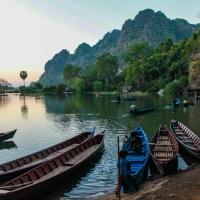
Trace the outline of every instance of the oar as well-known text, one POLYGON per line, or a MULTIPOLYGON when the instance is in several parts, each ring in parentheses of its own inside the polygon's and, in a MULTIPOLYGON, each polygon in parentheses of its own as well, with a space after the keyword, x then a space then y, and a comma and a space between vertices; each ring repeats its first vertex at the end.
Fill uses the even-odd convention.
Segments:
POLYGON ((178 162, 178 169, 176 170, 181 171, 183 171, 188 169, 189 167, 185 161, 180 154, 177 154, 178 162))
POLYGON ((118 192, 117 190, 118 194, 118 199, 120 200, 121 198, 121 188, 120 175, 120 165, 119 160, 120 162, 119 151, 119 147, 120 149, 119 144, 119 135, 117 138, 118 152, 118 165, 119 163, 118 170, 118 192))

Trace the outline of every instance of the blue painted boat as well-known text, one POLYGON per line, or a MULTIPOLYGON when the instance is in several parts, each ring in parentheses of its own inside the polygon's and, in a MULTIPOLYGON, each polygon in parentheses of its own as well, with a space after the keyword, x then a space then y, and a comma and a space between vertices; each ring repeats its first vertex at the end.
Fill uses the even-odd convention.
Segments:
POLYGON ((136 153, 132 151, 128 151, 128 155, 126 158, 129 164, 130 164, 129 173, 136 181, 138 185, 140 184, 143 178, 145 170, 149 157, 149 151, 150 153, 149 147, 149 143, 148 138, 145 132, 139 124, 135 129, 134 132, 141 138, 142 142, 142 150, 140 154, 136 154, 136 153))

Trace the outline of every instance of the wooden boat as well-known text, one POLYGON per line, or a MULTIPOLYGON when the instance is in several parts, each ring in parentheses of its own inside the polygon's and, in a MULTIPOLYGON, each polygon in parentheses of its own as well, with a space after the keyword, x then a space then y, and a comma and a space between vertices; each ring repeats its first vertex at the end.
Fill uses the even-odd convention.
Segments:
POLYGON ((7 140, 14 137, 15 133, 16 133, 17 129, 15 129, 13 130, 8 132, 0 133, 0 142, 3 142, 1 141, 7 140))
POLYGON ((177 140, 181 147, 182 147, 186 150, 191 154, 197 158, 200 159, 200 139, 196 134, 183 124, 182 123, 175 120, 171 120, 170 127, 171 125, 171 129, 175 136, 177 140))
POLYGON ((120 100, 125 101, 136 101, 137 99, 137 97, 135 96, 129 96, 125 97, 125 96, 120 98, 122 99, 120 100))
POLYGON ((4 97, 9 95, 7 94, 1 93, 0 96, 0 97, 4 97))
POLYGON ((150 145, 150 154, 152 159, 156 166, 158 170, 161 175, 164 175, 177 171, 178 165, 178 161, 177 156, 179 149, 179 147, 175 137, 174 136, 167 127, 162 127, 160 126, 159 130, 156 134, 152 139, 150 145))
POLYGON ((117 96, 117 102, 121 103, 119 102, 123 101, 136 101, 137 99, 137 97, 135 96, 117 96))
POLYGON ((60 154, 63 151, 69 150, 75 146, 76 146, 93 136, 95 131, 95 127, 74 137, 57 144, 41 150, 32 154, 27 155, 23 157, 8 162, 0 165, 0 182, 2 182, 8 180, 21 174, 24 172, 45 162, 49 159, 48 157, 53 155, 56 156, 56 154, 60 154))
MULTIPOLYGON (((130 175, 134 177, 138 184, 140 184, 143 178, 145 170, 149 157, 149 144, 147 136, 145 132, 142 128, 142 127, 138 125, 138 127, 133 131, 141 138, 142 142, 142 150, 141 154, 137 154, 132 151, 128 151, 128 155, 126 158, 127 160, 130 164, 130 175)), ((130 135, 129 137, 131 137, 130 135)))
POLYGON ((155 107, 153 106, 146 106, 148 107, 140 108, 135 108, 134 110, 130 110, 130 114, 133 116, 143 114, 154 111, 155 109, 155 107))
POLYGON ((186 107, 190 106, 194 106, 194 102, 190 99, 188 100, 184 100, 183 102, 183 106, 186 107))
POLYGON ((25 199, 27 200, 39 195, 45 191, 52 187, 52 188, 63 179, 70 181, 69 177, 78 170, 82 167, 87 164, 98 155, 102 149, 103 145, 104 134, 102 133, 95 136, 75 147, 67 151, 63 151, 62 154, 35 168, 34 168, 27 172, 7 182, 0 186, 0 200, 20 200, 25 199))
POLYGON ((143 114, 149 112, 151 112, 155 110, 155 107, 153 106, 147 106, 149 107, 139 108, 141 109, 137 108, 139 109, 136 108, 135 113, 138 114, 143 114))

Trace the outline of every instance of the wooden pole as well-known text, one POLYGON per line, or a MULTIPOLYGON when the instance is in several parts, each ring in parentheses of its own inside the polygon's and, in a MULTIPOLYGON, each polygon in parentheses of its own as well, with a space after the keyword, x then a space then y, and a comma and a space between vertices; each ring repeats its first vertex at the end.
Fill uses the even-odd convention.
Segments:
POLYGON ((118 149, 117 147, 118 155, 118 166, 119 164, 118 169, 118 199, 120 200, 121 198, 121 188, 120 175, 120 165, 119 160, 120 162, 119 151, 119 147, 120 149, 119 144, 119 135, 117 138, 118 149))

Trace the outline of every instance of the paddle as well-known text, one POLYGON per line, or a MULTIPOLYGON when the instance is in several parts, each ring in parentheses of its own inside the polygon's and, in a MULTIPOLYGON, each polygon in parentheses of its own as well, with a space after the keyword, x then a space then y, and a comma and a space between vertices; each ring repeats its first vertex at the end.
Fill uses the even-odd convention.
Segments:
MULTIPOLYGON (((117 190, 118 195, 118 199, 120 200, 121 198, 121 188, 120 175, 120 167, 118 167, 118 190, 117 188, 118 192, 117 190)), ((119 144, 119 135, 117 138, 118 150, 117 148, 118 154, 118 164, 120 160, 119 153, 119 147, 120 149, 119 144)))

